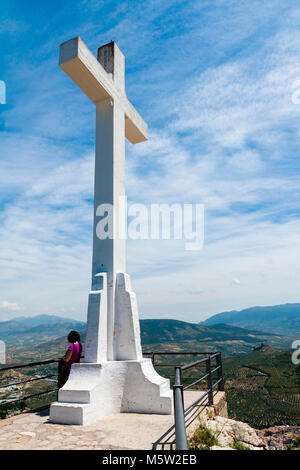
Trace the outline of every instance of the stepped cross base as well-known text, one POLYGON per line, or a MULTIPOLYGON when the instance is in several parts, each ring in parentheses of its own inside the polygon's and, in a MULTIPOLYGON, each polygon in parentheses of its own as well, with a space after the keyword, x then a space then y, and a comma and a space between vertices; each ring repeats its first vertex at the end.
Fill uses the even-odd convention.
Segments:
POLYGON ((153 367, 150 359, 144 359, 140 361, 110 361, 100 364, 74 364, 68 381, 59 392, 59 401, 51 405, 50 412, 50 421, 56 423, 63 424, 84 425, 113 414, 122 413, 133 413, 172 414, 172 394, 169 384, 169 380, 163 378, 157 374, 153 367))
POLYGON ((108 309, 107 294, 108 285, 106 272, 95 275, 94 289, 89 296, 88 320, 85 363, 73 364, 68 381, 59 391, 58 402, 52 404, 50 408, 50 421, 55 423, 84 425, 112 414, 121 413, 134 413, 173 414, 173 396, 168 379, 162 377, 156 372, 150 359, 143 359, 142 354, 136 296, 131 290, 129 275, 119 272, 116 277, 116 292, 114 330, 116 334, 115 343, 115 353, 117 360, 108 361, 105 356, 108 350, 109 342, 105 341, 108 330, 107 313, 108 309))

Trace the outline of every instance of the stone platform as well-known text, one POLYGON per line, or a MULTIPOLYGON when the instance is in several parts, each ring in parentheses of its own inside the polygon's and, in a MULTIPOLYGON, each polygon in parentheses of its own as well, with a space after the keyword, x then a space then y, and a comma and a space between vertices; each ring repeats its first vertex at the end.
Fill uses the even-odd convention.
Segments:
MULTIPOLYGON (((54 424, 49 422, 49 409, 40 412, 23 414, 6 419, 0 421, 0 450, 90 450, 151 450, 154 443, 174 424, 174 415, 162 415, 127 413, 115 414, 84 426, 54 424)), ((215 404, 212 411, 220 415, 226 404, 225 392, 218 392, 214 399, 215 404)), ((193 403, 199 396, 199 391, 185 391, 185 408, 193 403)))

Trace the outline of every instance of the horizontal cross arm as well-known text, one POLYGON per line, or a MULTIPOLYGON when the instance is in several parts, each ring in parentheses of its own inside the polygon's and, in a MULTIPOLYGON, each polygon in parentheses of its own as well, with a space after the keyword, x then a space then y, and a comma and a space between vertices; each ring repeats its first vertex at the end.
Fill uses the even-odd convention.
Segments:
POLYGON ((125 135, 131 143, 138 143, 147 140, 148 136, 148 130, 147 125, 128 100, 125 94, 116 89, 111 74, 107 73, 100 63, 87 47, 79 36, 60 45, 60 54, 59 65, 65 72, 94 103, 96 104, 111 97, 113 100, 117 100, 123 109, 125 114, 125 135))
POLYGON ((145 141, 148 139, 148 127, 146 123, 132 105, 126 98, 126 102, 124 107, 125 115, 125 135, 128 140, 133 144, 145 141))

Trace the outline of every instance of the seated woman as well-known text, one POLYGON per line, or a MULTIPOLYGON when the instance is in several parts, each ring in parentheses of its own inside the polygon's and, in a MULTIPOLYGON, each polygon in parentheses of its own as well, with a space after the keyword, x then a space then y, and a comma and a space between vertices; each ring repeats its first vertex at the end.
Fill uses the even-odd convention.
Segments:
POLYGON ((80 342, 80 334, 76 331, 72 330, 68 335, 68 339, 69 343, 71 343, 64 357, 59 361, 58 382, 58 388, 61 388, 67 381, 70 375, 71 367, 73 363, 79 363, 82 351, 82 346, 80 342))

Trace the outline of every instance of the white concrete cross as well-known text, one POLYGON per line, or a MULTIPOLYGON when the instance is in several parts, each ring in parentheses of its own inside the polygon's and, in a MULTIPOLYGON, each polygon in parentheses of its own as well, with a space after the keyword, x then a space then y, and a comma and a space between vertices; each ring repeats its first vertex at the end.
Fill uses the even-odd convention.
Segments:
POLYGON ((125 59, 115 41, 98 48, 98 61, 93 55, 81 39, 78 37, 61 44, 59 65, 96 105, 96 147, 95 168, 92 288, 89 297, 85 358, 84 363, 73 365, 69 380, 59 392, 59 402, 51 405, 50 416, 51 421, 60 423, 81 424, 120 411, 161 413, 168 414, 172 412, 172 395, 168 380, 161 377, 154 370, 150 359, 143 359, 141 345, 138 312, 135 294, 131 291, 130 280, 125 267, 125 232, 126 222, 125 195, 125 136, 133 144, 147 140, 147 125, 127 99, 125 91, 125 59), (108 204, 114 207, 112 237, 100 239, 97 229, 99 217, 104 215, 102 206, 108 204))
POLYGON ((125 232, 126 222, 125 195, 125 136, 132 144, 147 140, 147 125, 135 110, 126 97, 125 88, 125 60, 115 41, 98 48, 98 61, 79 37, 61 44, 59 65, 96 105, 96 139, 95 184, 92 288, 89 297, 85 358, 83 363, 72 365, 71 373, 67 382, 59 391, 58 402, 52 404, 50 410, 50 420, 55 423, 72 424, 84 424, 114 413, 131 412, 168 414, 172 413, 172 396, 169 380, 158 375, 154 369, 150 359, 144 359, 142 353, 138 312, 135 294, 131 290, 130 279, 125 270, 125 232), (112 236, 104 239, 99 238, 97 229, 99 217, 103 216, 103 206, 108 204, 114 208, 112 236))
MULTIPOLYGON (((125 58, 115 42, 104 45, 98 49, 98 61, 79 37, 62 44, 60 52, 60 66, 68 75, 96 105, 96 147, 95 170, 93 257, 92 270, 92 292, 98 291, 99 285, 97 281, 104 282, 96 276, 103 272, 107 273, 107 283, 108 287, 107 298, 108 305, 107 320, 107 346, 106 343, 106 326, 103 324, 105 320, 102 315, 102 322, 98 324, 94 309, 97 305, 97 296, 92 294, 89 303, 89 316, 86 346, 86 362, 97 362, 101 360, 118 358, 117 353, 119 336, 113 340, 116 323, 115 310, 117 273, 125 273, 126 254, 125 249, 125 237, 121 237, 120 229, 125 230, 126 222, 125 206, 121 203, 125 201, 125 136, 133 144, 147 140, 147 125, 127 99, 125 91, 125 58), (102 240, 97 236, 97 223, 99 219, 99 207, 103 204, 111 204, 114 208, 113 237, 102 240), (96 333, 100 327, 98 338, 96 333)), ((125 359, 133 359, 131 354, 125 359)))

